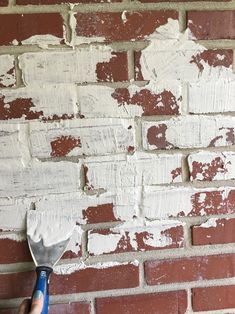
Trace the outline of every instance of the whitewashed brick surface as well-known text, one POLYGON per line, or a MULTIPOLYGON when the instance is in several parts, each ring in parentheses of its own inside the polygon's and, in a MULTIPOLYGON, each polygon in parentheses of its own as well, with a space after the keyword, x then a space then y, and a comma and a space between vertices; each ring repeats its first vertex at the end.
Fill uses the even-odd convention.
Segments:
POLYGON ((5 158, 20 158, 22 154, 21 153, 21 146, 19 140, 19 126, 16 124, 1 124, 0 127, 0 159, 5 158))
POLYGON ((76 120, 69 120, 47 124, 38 122, 32 122, 30 125, 30 137, 32 153, 32 156, 37 157, 49 157, 53 156, 53 151, 52 142, 57 141, 59 147, 60 137, 71 137, 80 142, 80 144, 68 151, 57 155, 64 156, 93 155, 99 155, 124 152, 128 151, 129 147, 135 147, 134 120, 106 119, 101 119, 97 120, 91 119, 78 119, 76 120))
POLYGON ((129 187, 170 183, 177 182, 182 182, 181 168, 182 156, 181 154, 169 155, 159 155, 144 153, 135 153, 134 155, 105 158, 89 159, 85 160, 85 165, 87 168, 87 185, 92 188, 100 188, 113 189, 121 187, 129 187))
POLYGON ((15 75, 14 64, 14 56, 10 55, 1 55, 0 58, 0 85, 1 87, 5 87, 14 86, 16 81, 15 75))

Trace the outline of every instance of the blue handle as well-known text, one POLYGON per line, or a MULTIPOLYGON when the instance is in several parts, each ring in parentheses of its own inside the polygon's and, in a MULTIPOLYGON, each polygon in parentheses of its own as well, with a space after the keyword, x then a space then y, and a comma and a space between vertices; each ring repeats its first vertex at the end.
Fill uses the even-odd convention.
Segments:
POLYGON ((43 304, 43 308, 41 314, 48 314, 49 296, 49 278, 52 271, 52 268, 44 266, 40 266, 36 268, 36 270, 37 278, 33 294, 37 290, 41 291, 43 293, 44 299, 43 304))

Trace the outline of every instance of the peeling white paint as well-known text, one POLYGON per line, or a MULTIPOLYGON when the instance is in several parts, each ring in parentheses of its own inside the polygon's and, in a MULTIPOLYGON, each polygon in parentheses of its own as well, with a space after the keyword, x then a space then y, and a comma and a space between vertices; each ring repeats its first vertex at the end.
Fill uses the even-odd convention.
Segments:
POLYGON ((135 260, 132 262, 125 263, 115 262, 109 262, 99 263, 91 265, 86 264, 81 260, 82 261, 78 263, 66 264, 56 265, 54 269, 53 270, 55 274, 62 275, 68 275, 80 270, 83 270, 91 268, 98 269, 104 269, 113 267, 120 266, 130 265, 139 266, 139 262, 136 260, 135 260))
POLYGON ((189 106, 189 113, 216 113, 231 112, 235 111, 235 105, 234 107, 235 99, 235 74, 234 76, 234 80, 226 80, 224 79, 208 81, 203 81, 201 80, 195 83, 189 82, 189 106))
POLYGON ((58 215, 58 213, 50 211, 48 212, 40 212, 33 210, 27 212, 27 235, 30 239, 36 243, 42 241, 45 247, 49 247, 60 243, 68 240, 72 236, 74 229, 76 225, 69 215, 67 215, 62 212, 58 215))
POLYGON ((177 118, 172 118, 172 119, 154 122, 152 121, 147 121, 143 122, 143 142, 144 148, 152 150, 157 148, 155 144, 149 144, 147 140, 148 129, 153 126, 166 125, 167 128, 165 134, 161 134, 165 137, 166 141, 172 145, 179 148, 196 148, 212 146, 222 146, 233 145, 227 134, 231 128, 235 128, 235 117, 231 116, 205 116, 199 115, 197 116, 184 116, 177 118))
POLYGON ((200 166, 200 170, 197 171, 195 179, 194 177, 193 179, 191 174, 191 181, 196 180, 205 180, 209 178, 212 180, 226 180, 235 179, 235 153, 231 151, 232 152, 222 152, 224 153, 216 152, 206 152, 200 151, 202 152, 193 153, 189 155, 188 159, 190 171, 192 174, 194 167, 200 166), (218 164, 218 166, 215 165, 218 164))
POLYGON ((11 71, 14 67, 14 56, 10 55, 1 55, 0 58, 0 85, 2 85, 5 87, 15 85, 16 81, 15 75, 15 71, 12 72, 14 73, 10 73, 11 71))
POLYGON ((72 83, 95 82, 97 81, 96 67, 98 63, 109 62, 112 57, 116 57, 112 53, 113 50, 109 47, 96 47, 92 46, 88 48, 86 47, 80 49, 76 49, 72 51, 62 51, 26 53, 18 57, 19 59, 19 65, 23 72, 23 79, 26 85, 38 83, 46 84, 47 83, 55 84, 60 83, 72 83))
MULTIPOLYGON (((32 104, 30 111, 39 113, 39 118, 51 118, 55 115, 59 118, 66 114, 68 116, 75 115, 78 111, 77 100, 77 96, 76 89, 74 85, 64 84, 40 85, 35 85, 24 88, 10 89, 5 89, 0 91, 0 96, 6 105, 18 99, 27 99, 31 100, 32 104)), ((24 118, 25 116, 21 117, 24 118)))
MULTIPOLYGON (((78 101, 80 105, 81 109, 81 114, 87 118, 110 117, 123 117, 121 118, 130 117, 141 116, 144 112, 143 107, 137 104, 129 104, 126 102, 123 104, 119 104, 118 101, 111 95, 115 92, 115 88, 110 87, 106 86, 96 85, 89 85, 85 86, 78 86, 78 101), (100 96, 100 95, 102 95, 102 102, 100 96)), ((130 94, 130 98, 137 94, 146 89, 153 95, 162 93, 164 90, 172 92, 176 99, 176 102, 179 108, 179 114, 181 111, 181 85, 177 82, 164 82, 156 84, 156 83, 150 81, 148 84, 143 87, 138 87, 137 85, 133 84, 128 87, 128 91, 130 94)), ((143 103, 144 106, 144 100, 143 103)))
POLYGON ((95 121, 92 119, 78 119, 76 120, 65 120, 60 122, 55 122, 48 124, 37 122, 30 123, 30 137, 32 152, 32 156, 37 157, 50 157, 52 153, 52 148, 51 143, 62 136, 71 136, 76 139, 80 139, 81 147, 73 147, 65 156, 92 155, 101 155, 111 153, 118 153, 127 151, 129 146, 135 146, 134 127, 134 120, 106 119, 100 119, 95 121))
POLYGON ((113 189, 121 187, 132 187, 146 185, 151 185, 178 182, 182 182, 182 177, 180 173, 174 180, 173 175, 174 169, 181 168, 182 154, 169 155, 165 154, 158 155, 140 152, 137 152, 132 155, 127 155, 119 156, 119 160, 115 160, 115 157, 105 158, 105 161, 102 157, 92 158, 89 162, 89 158, 85 159, 85 164, 88 169, 87 175, 88 185, 94 188, 102 188, 113 189))
POLYGON ((0 181, 0 197, 32 196, 39 195, 58 193, 74 192, 78 190, 80 183, 79 173, 82 165, 63 161, 55 163, 47 162, 41 162, 34 160, 26 167, 23 166, 20 160, 9 160, 8 161, 0 160, 0 176, 5 179, 0 181))

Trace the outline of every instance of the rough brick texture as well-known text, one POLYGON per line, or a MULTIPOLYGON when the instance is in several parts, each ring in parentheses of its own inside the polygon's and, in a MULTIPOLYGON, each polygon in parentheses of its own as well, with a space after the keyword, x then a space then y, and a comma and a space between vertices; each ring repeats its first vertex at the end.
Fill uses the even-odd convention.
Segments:
POLYGON ((113 298, 102 298, 96 300, 96 304, 97 314, 109 313, 111 312, 114 314, 125 313, 134 314, 139 312, 145 314, 152 313, 156 314, 160 313, 165 314, 172 314, 177 313, 181 314, 186 313, 187 303, 186 291, 177 291, 175 292, 171 292, 155 294, 147 294, 132 296, 124 296, 113 298))
POLYGON ((57 13, 45 13, 43 14, 8 14, 1 16, 0 25, 0 31, 3 35, 0 40, 0 45, 19 44, 25 43, 23 44, 37 43, 37 39, 32 36, 42 36, 42 42, 47 43, 47 39, 45 37, 43 40, 43 34, 55 37, 48 39, 48 43, 52 43, 59 44, 63 37, 63 20, 61 15, 57 13), (9 29, 9 24, 13 25, 9 29))
POLYGON ((0 314, 17 314, 17 306, 23 298, 31 296, 35 280, 32 258, 27 245, 26 218, 29 210, 33 210, 43 218, 47 213, 56 220, 48 225, 47 232, 35 232, 33 237, 48 245, 50 232, 53 236, 53 243, 72 231, 71 239, 54 271, 50 281, 51 306, 48 313, 93 314, 178 314, 202 312, 232 314, 235 308, 234 298, 235 188, 235 96, 234 49, 235 45, 234 0, 168 0, 12 0, 0 0, 0 148, 0 314), (69 228, 57 222, 58 215, 68 218, 69 228), (54 232, 55 226, 60 226, 58 233, 54 232))
POLYGON ((188 25, 191 32, 191 38, 196 39, 204 40, 209 39, 234 39, 235 37, 234 21, 235 17, 235 11, 190 11, 188 14, 188 25))

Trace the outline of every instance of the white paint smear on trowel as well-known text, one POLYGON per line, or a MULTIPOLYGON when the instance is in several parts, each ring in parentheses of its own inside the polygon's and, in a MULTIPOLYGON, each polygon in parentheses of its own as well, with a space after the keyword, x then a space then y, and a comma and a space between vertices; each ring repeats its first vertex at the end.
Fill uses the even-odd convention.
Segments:
POLYGON ((32 211, 27 212, 27 234, 34 242, 38 242, 43 241, 44 246, 48 247, 59 243, 68 239, 72 236, 75 226, 74 220, 68 215, 55 213, 42 212, 32 211))

